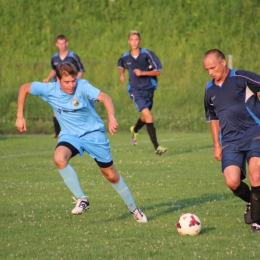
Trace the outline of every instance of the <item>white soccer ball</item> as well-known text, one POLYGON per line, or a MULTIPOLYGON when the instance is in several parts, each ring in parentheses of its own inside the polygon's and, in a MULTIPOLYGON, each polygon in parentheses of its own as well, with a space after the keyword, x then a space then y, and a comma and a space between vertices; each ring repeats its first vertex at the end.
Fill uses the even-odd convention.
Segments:
POLYGON ((199 218, 195 214, 191 213, 186 213, 182 215, 181 216, 178 221, 176 226, 179 233, 179 234, 184 235, 196 235, 200 233, 201 227, 201 222, 199 218))

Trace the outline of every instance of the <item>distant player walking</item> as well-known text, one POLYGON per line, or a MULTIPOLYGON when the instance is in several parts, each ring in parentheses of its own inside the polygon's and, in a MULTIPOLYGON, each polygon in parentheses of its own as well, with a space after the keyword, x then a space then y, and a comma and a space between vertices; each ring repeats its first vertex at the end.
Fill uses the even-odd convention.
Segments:
POLYGON ((31 94, 40 97, 51 105, 61 126, 61 131, 56 149, 54 155, 54 160, 57 166, 59 172, 67 186, 75 196, 76 205, 72 212, 74 215, 80 214, 89 207, 89 202, 80 185, 77 174, 69 164, 69 160, 74 156, 78 154, 83 155, 84 151, 88 153, 96 162, 105 178, 111 182, 112 187, 116 190, 123 200, 137 222, 147 222, 146 216, 136 205, 131 193, 122 176, 115 169, 110 151, 109 139, 107 139, 104 124, 95 109, 94 102, 98 101, 103 103, 107 112, 109 121, 108 129, 111 134, 115 134, 118 126, 114 113, 114 108, 112 100, 109 96, 93 86, 86 80, 76 78, 78 73, 76 67, 71 63, 61 63, 56 70, 58 82, 48 83, 33 82, 25 84, 20 87, 18 98, 18 107, 16 125, 17 129, 21 132, 26 131, 26 122, 23 114, 24 106, 27 94, 31 94))
POLYGON ((204 57, 204 67, 213 79, 207 84, 205 94, 205 109, 207 121, 210 121, 211 130, 214 148, 214 156, 217 160, 222 162, 222 170, 227 186, 233 191, 234 195, 238 197, 247 203, 247 207, 244 215, 245 223, 251 224, 251 232, 260 232, 260 103, 257 94, 260 90, 260 75, 249 71, 229 69, 226 65, 225 55, 219 50, 213 49, 207 52, 204 57), (251 187, 251 192, 248 185, 242 181, 246 176, 246 162, 248 163, 249 179, 251 187))
POLYGON ((125 81, 125 77, 124 73, 126 68, 129 73, 128 92, 129 96, 133 101, 137 108, 141 112, 141 116, 138 120, 135 126, 131 126, 130 130, 132 137, 132 143, 135 147, 137 145, 137 141, 138 131, 145 125, 146 125, 148 133, 153 144, 155 151, 156 155, 161 155, 166 152, 167 148, 160 146, 157 140, 156 131, 153 121, 153 116, 151 112, 153 104, 154 90, 157 89, 157 76, 159 76, 162 69, 161 63, 158 57, 151 51, 144 48, 139 47, 141 40, 139 31, 134 30, 129 32, 128 39, 128 43, 132 49, 122 55, 118 62, 118 66, 120 71, 120 81, 123 82, 125 81))
MULTIPOLYGON (((51 61, 51 65, 52 69, 50 73, 47 78, 43 80, 44 83, 48 83, 52 78, 55 83, 56 79, 56 69, 59 64, 63 62, 69 62, 75 65, 76 68, 78 72, 77 74, 77 78, 81 78, 85 71, 85 70, 78 55, 77 54, 73 52, 68 50, 67 47, 69 43, 67 40, 66 36, 62 35, 58 35, 56 39, 56 45, 59 50, 60 51, 56 53, 52 56, 51 61)), ((60 132, 60 126, 54 114, 53 119, 54 126, 55 132, 55 137, 57 138, 60 132)))

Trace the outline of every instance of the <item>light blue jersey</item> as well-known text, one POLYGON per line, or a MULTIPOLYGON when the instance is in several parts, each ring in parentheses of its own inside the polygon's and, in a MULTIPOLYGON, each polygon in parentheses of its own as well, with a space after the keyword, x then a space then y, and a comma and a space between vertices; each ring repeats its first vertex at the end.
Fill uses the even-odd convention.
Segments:
POLYGON ((59 82, 45 83, 37 82, 33 82, 30 89, 30 94, 41 97, 45 101, 49 103, 52 107, 59 123, 61 127, 61 131, 60 136, 68 134, 78 137, 85 135, 85 134, 97 131, 105 132, 105 127, 103 122, 95 110, 94 101, 97 101, 97 98, 100 92, 100 90, 92 86, 87 80, 83 79, 76 79, 76 86, 73 94, 69 94, 61 90, 59 82))

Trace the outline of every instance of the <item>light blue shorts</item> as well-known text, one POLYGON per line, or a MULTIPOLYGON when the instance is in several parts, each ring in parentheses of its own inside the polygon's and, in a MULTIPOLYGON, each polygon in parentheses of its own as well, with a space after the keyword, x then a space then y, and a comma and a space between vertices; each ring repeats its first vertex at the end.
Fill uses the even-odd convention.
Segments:
POLYGON ((84 151, 90 155, 93 158, 100 162, 108 163, 112 161, 112 156, 110 150, 110 146, 109 141, 106 136, 105 132, 95 131, 97 132, 92 132, 80 137, 74 136, 75 135, 61 134, 59 137, 58 143, 63 142, 67 142, 74 146, 79 152, 80 156, 82 156, 84 152, 84 151))

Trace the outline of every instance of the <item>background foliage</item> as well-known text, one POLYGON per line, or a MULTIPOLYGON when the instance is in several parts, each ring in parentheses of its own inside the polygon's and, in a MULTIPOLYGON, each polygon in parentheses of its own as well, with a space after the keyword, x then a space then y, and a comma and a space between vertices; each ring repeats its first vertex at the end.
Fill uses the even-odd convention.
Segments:
MULTIPOLYGON (((126 92, 126 84, 120 83, 117 65, 117 61, 121 54, 128 50, 127 37, 129 30, 136 29, 141 32, 142 40, 142 46, 152 50, 159 56, 163 64, 163 70, 159 80, 159 88, 155 95, 155 103, 153 111, 157 127, 170 130, 193 131, 204 130, 207 126, 204 119, 203 103, 204 87, 209 78, 202 65, 202 57, 207 50, 213 48, 220 48, 226 55, 233 54, 233 67, 259 72, 259 35, 260 21, 259 17, 260 9, 259 0, 192 0, 74 0, 38 1, 28 0, 14 1, 0 0, 0 34, 0 74, 1 78, 0 85, 0 133, 6 133, 15 132, 14 125, 16 114, 16 102, 18 90, 21 84, 37 80, 41 81, 50 73, 50 58, 56 52, 55 37, 59 34, 65 34, 68 38, 70 43, 69 48, 79 54, 86 69, 85 77, 95 86, 107 93, 113 98, 116 109, 116 115, 122 130, 127 130, 132 123, 137 119, 138 114, 126 92)), ((52 132, 52 112, 50 107, 38 98, 30 96, 27 101, 25 114, 28 121, 28 132, 48 133, 52 132)), ((97 108, 104 120, 106 116, 103 106, 97 103, 97 108)))

